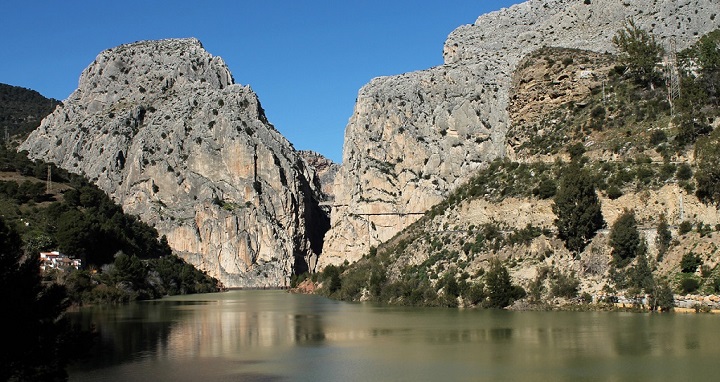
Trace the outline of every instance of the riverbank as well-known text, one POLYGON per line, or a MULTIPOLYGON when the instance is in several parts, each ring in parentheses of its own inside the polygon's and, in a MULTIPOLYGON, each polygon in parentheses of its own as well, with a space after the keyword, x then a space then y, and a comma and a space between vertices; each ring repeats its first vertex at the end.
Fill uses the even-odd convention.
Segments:
MULTIPOLYGON (((549 301, 534 303, 526 299, 520 299, 504 309, 515 311, 614 311, 637 312, 648 312, 653 311, 648 303, 650 296, 643 296, 639 298, 629 298, 623 295, 613 296, 602 294, 591 297, 587 300, 562 298, 555 298, 549 301)), ((674 295, 674 304, 673 311, 679 313, 705 313, 720 314, 720 295, 691 295, 674 295)), ((317 294, 322 285, 307 278, 293 288, 287 289, 289 293, 302 294, 317 294)), ((475 308, 475 306, 461 306, 461 308, 475 308)))

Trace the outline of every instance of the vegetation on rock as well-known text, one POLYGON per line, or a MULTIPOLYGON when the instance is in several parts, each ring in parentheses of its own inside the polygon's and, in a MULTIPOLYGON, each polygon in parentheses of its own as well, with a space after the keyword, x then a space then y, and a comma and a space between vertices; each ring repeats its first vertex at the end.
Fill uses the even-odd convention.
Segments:
POLYGON ((54 99, 49 99, 44 97, 36 91, 6 84, 0 84, 0 121, 0 126, 8 127, 8 133, 12 136, 25 136, 39 125, 41 120, 55 108, 60 102, 54 99))
POLYGON ((8 180, 0 181, 0 212, 11 226, 17 227, 24 243, 24 252, 29 256, 38 257, 41 251, 59 250, 63 254, 81 259, 84 270, 64 272, 53 270, 45 274, 46 280, 66 284, 72 301, 76 303, 116 302, 160 297, 166 295, 218 291, 218 282, 173 255, 164 237, 159 238, 156 230, 133 216, 125 214, 107 195, 82 177, 39 161, 30 161, 24 152, 18 153, 4 146, 0 150, 0 170, 8 180), (49 192, 46 182, 48 165, 52 175, 49 192))
POLYGON ((675 293, 720 291, 720 267, 711 268, 703 259, 711 255, 718 234, 696 215, 683 222, 671 213, 676 191, 684 198, 695 195, 713 210, 720 177, 712 172, 720 167, 717 130, 717 93, 708 84, 717 72, 713 55, 719 50, 715 31, 678 56, 682 84, 679 98, 669 99, 662 69, 657 64, 662 50, 653 36, 629 22, 616 39, 622 57, 547 47, 531 54, 518 68, 516 85, 545 95, 579 79, 578 74, 606 80, 588 81, 588 91, 536 100, 524 93, 516 93, 510 113, 516 119, 507 136, 517 161, 498 158, 452 192, 414 224, 371 251, 355 264, 348 264, 311 276, 322 285, 319 292, 336 298, 410 305, 454 306, 503 306, 524 293, 513 294, 514 298, 489 298, 507 282, 528 292, 519 304, 544 307, 570 301, 577 303, 618 301, 614 295, 623 295, 634 304, 646 303, 653 310, 672 310, 675 293), (535 219, 520 215, 518 220, 490 214, 506 213, 513 217, 513 207, 528 204, 532 210, 550 207, 553 218, 535 219), (696 264, 685 258, 687 273, 679 273, 683 247, 707 248, 696 264), (656 216, 631 210, 652 201, 656 216), (694 73, 687 69, 690 62, 712 62, 694 73), (613 224, 608 232, 602 231, 606 220, 613 224), (631 57, 637 47, 645 57, 631 57), (682 121, 693 121, 692 130, 682 121), (471 210, 480 205, 484 211, 471 210), (671 199, 659 198, 667 193, 671 199))

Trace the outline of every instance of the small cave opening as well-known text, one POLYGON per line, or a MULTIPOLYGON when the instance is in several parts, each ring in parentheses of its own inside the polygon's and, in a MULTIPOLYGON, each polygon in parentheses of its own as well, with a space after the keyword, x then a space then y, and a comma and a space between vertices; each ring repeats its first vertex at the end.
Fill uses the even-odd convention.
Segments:
POLYGON ((115 158, 115 167, 119 169, 119 170, 123 170, 124 168, 125 163, 126 159, 124 154, 122 150, 119 150, 115 158))

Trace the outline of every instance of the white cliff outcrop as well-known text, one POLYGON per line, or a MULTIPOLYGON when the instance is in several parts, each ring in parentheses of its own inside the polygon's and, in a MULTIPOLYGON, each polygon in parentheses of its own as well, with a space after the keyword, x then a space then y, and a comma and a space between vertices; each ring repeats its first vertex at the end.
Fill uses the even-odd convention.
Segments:
POLYGON ((230 287, 275 287, 288 285, 291 274, 313 267, 322 246, 323 227, 327 226, 327 218, 318 206, 319 187, 314 170, 308 167, 292 146, 267 120, 257 97, 249 87, 236 84, 221 58, 210 55, 195 38, 146 41, 124 45, 102 52, 81 75, 78 89, 33 132, 19 149, 28 151, 31 158, 39 158, 88 177, 118 202, 129 213, 156 227, 177 254, 230 287))

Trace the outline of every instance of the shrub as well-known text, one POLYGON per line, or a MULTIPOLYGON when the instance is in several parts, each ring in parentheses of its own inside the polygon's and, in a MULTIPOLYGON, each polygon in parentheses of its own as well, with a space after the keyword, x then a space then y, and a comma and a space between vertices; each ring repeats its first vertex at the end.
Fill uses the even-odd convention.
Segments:
POLYGON ((693 226, 691 222, 686 220, 686 221, 681 222, 678 227, 678 231, 680 235, 684 235, 692 231, 693 226))
POLYGON ((676 177, 680 180, 687 180, 691 179, 693 174, 692 170, 688 164, 684 163, 678 166, 676 173, 676 177))
POLYGON ((667 141, 667 136, 665 132, 661 130, 656 130, 651 133, 650 142, 651 146, 656 146, 667 141))
POLYGON ((465 297, 468 302, 472 305, 476 305, 484 300, 486 296, 484 289, 482 284, 477 283, 473 283, 468 287, 464 297, 465 297))
POLYGON ((645 245, 641 243, 639 252, 637 256, 637 261, 628 273, 629 279, 629 286, 651 294, 654 287, 654 281, 653 274, 647 261, 645 245))
POLYGON ((692 277, 684 277, 680 282, 679 286, 680 288, 681 293, 685 294, 692 293, 698 290, 700 284, 698 280, 696 278, 692 277))
POLYGON ((568 152, 571 158, 571 160, 579 160, 586 151, 585 146, 581 143, 576 143, 568 147, 568 152))
POLYGON ((695 176, 697 183, 697 190, 696 194, 703 202, 720 205, 720 166, 717 165, 720 161, 720 129, 716 129, 709 137, 704 137, 698 141, 695 151, 698 167, 695 176))
POLYGON ((556 297, 560 297, 573 298, 577 296, 578 289, 581 282, 576 278, 574 274, 570 274, 568 275, 558 272, 554 276, 550 284, 550 289, 552 296, 556 297))
POLYGON ((605 108, 601 105, 599 105, 592 109, 591 113, 591 117, 594 119, 601 119, 605 117, 606 112, 605 108))
POLYGON ((555 180, 544 178, 539 184, 533 191, 533 194, 541 199, 548 199, 554 197, 557 191, 557 186, 555 180))
POLYGON ((333 265, 329 265, 324 268, 322 275, 323 283, 327 283, 326 290, 331 294, 337 291, 341 288, 340 270, 337 266, 333 265))
POLYGON ((488 298, 486 306, 493 308, 503 308, 509 305, 515 300, 524 296, 525 292, 519 287, 512 285, 510 277, 507 268, 497 259, 493 259, 490 264, 490 267, 485 276, 485 286, 488 298))
POLYGON ((607 192, 607 197, 613 200, 617 199, 623 195, 622 190, 621 192, 620 188, 615 185, 612 185, 607 188, 606 194, 607 192))
POLYGON ((659 220, 658 226, 657 228, 656 245, 658 249, 657 262, 662 261, 662 259, 669 247, 672 239, 672 235, 669 229, 669 225, 664 214, 661 214, 659 220))
POLYGON ((653 296, 651 300, 651 305, 654 310, 658 309, 665 312, 670 311, 674 308, 674 297, 672 289, 668 283, 663 281, 657 283, 653 296))
POLYGON ((684 254, 681 260, 680 266, 683 273, 694 273, 697 269, 702 263, 702 261, 699 256, 691 252, 684 254))
POLYGON ((711 280, 711 284, 710 285, 714 293, 719 293, 720 291, 720 277, 715 277, 715 278, 711 280))

